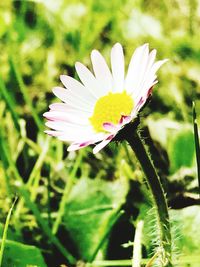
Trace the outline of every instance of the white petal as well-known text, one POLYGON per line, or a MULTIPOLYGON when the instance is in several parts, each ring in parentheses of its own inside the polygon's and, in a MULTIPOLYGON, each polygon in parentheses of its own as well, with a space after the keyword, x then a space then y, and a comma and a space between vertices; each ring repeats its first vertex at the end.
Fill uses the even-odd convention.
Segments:
POLYGON ((161 66, 166 62, 168 61, 168 59, 164 59, 164 60, 157 61, 152 67, 152 72, 156 73, 161 66))
POLYGON ((50 111, 45 113, 42 115, 48 119, 48 120, 59 121, 63 121, 72 123, 82 125, 90 125, 89 120, 88 114, 83 112, 82 113, 75 111, 66 112, 56 111, 50 111))
POLYGON ((71 91, 72 93, 73 94, 78 97, 87 100, 87 102, 95 103, 95 99, 96 100, 92 94, 87 89, 87 88, 78 81, 75 79, 67 75, 61 75, 60 77, 61 81, 65 87, 71 91))
MULTIPOLYGON (((156 80, 157 76, 156 77, 156 73, 161 66, 166 62, 169 60, 167 59, 162 60, 158 61, 153 64, 149 65, 151 66, 147 68, 145 76, 144 82, 146 85, 148 80, 149 82, 150 83, 155 80, 156 80)), ((144 85, 143 83, 142 87, 144 85)))
POLYGON ((113 80, 113 92, 122 92, 124 89, 124 55, 122 46, 118 43, 116 43, 113 47, 111 51, 111 61, 113 80))
POLYGON ((136 100, 137 99, 144 95, 146 95, 148 90, 157 82, 156 78, 157 80, 156 72, 164 63, 168 61, 168 59, 166 59, 164 60, 158 61, 152 65, 149 69, 147 69, 142 82, 139 89, 135 95, 133 92, 133 97, 134 95, 136 100))
POLYGON ((85 67, 82 63, 78 62, 76 62, 75 67, 79 77, 82 82, 85 86, 97 100, 102 95, 101 88, 101 87, 98 82, 94 76, 87 67, 85 67))
POLYGON ((49 135, 52 136, 58 137, 59 136, 63 134, 63 132, 59 131, 45 130, 44 132, 49 135))
POLYGON ((147 75, 147 79, 144 79, 143 84, 140 89, 139 91, 138 89, 137 95, 133 95, 135 105, 136 105, 138 100, 142 97, 144 96, 142 95, 146 95, 147 91, 154 85, 157 83, 157 79, 156 81, 157 76, 155 74, 154 76, 150 76, 148 77, 147 75))
POLYGON ((93 106, 84 99, 81 100, 81 99, 73 95, 69 90, 60 87, 57 87, 53 88, 53 93, 64 102, 68 104, 69 106, 89 112, 92 110, 93 110, 93 106))
POLYGON ((58 111, 69 113, 67 112, 71 113, 69 112, 80 114, 84 114, 88 116, 89 118, 92 114, 92 111, 88 111, 80 110, 79 107, 75 106, 77 107, 72 107, 65 103, 54 103, 49 106, 51 112, 52 111, 56 111, 60 112, 58 111))
POLYGON ((156 56, 157 52, 154 48, 150 53, 149 55, 147 67, 147 70, 148 72, 154 63, 156 56))
POLYGON ((49 106, 50 110, 57 111, 62 111, 66 112, 70 109, 75 110, 75 109, 70 107, 65 103, 54 103, 49 106))
POLYGON ((96 154, 97 153, 102 149, 110 142, 111 142, 111 141, 114 137, 114 135, 110 135, 100 143, 94 147, 96 148, 93 149, 93 153, 96 154))
POLYGON ((95 76, 97 80, 101 87, 101 90, 102 96, 107 94, 108 92, 112 90, 112 76, 107 64, 104 58, 100 53, 99 51, 95 50, 93 50, 91 54, 91 59, 95 76))
POLYGON ((140 83, 140 87, 136 92, 134 89, 133 93, 135 98, 137 98, 137 96, 141 95, 141 90, 144 90, 141 88, 144 88, 147 83, 150 84, 157 78, 155 76, 155 78, 150 74, 151 72, 152 67, 154 63, 157 51, 155 50, 156 49, 152 50, 148 57, 148 61, 145 72, 144 73, 143 78, 140 83))
POLYGON ((69 132, 70 133, 66 132, 61 135, 57 136, 58 140, 67 142, 71 143, 72 142, 76 142, 76 139, 77 141, 79 137, 78 133, 74 133, 72 134, 69 132))
POLYGON ((99 141, 103 139, 103 137, 98 136, 97 137, 95 133, 88 133, 80 136, 80 132, 76 132, 72 134, 70 132, 66 132, 61 135, 58 136, 58 139, 62 141, 72 142, 77 145, 78 144, 86 143, 91 142, 88 145, 99 141))
POLYGON ((137 94, 138 90, 140 89, 139 86, 143 78, 148 62, 148 58, 149 51, 148 44, 146 44, 136 49, 132 57, 130 62, 126 79, 125 84, 127 85, 125 85, 127 92, 131 93, 133 92, 137 94))
POLYGON ((68 131, 66 132, 76 133, 76 132, 80 135, 78 136, 85 134, 89 134, 94 133, 93 129, 89 126, 81 125, 67 122, 59 121, 48 121, 44 124, 48 127, 55 130, 60 131, 64 131, 62 132, 68 131))

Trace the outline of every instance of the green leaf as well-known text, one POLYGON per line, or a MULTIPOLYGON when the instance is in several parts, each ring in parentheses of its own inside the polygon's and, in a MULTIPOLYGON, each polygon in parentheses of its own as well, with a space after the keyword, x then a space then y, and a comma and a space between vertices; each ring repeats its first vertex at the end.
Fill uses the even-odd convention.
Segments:
POLYGON ((120 214, 120 209, 125 200, 128 189, 128 184, 126 179, 121 179, 111 182, 106 181, 99 179, 91 180, 83 177, 73 188, 69 197, 69 200, 65 210, 65 215, 63 216, 64 224, 77 248, 79 255, 82 260, 89 261, 93 260, 105 237, 107 236, 120 214))
POLYGON ((159 142, 167 151, 170 162, 170 173, 172 174, 179 170, 182 167, 194 167, 195 159, 195 152, 194 137, 192 124, 186 123, 181 123, 167 118, 157 119, 149 118, 147 124, 150 130, 150 133, 153 139, 159 142))
MULTIPOLYGON (((19 236, 14 232, 10 229, 8 227, 7 234, 7 239, 17 241, 21 241, 21 237, 19 236)), ((4 226, 1 222, 0 224, 0 235, 2 238, 4 227, 4 226)))
POLYGON ((192 166, 194 162, 195 151, 194 142, 194 138, 192 130, 189 128, 183 128, 173 134, 169 140, 169 150, 170 168, 172 173, 176 172, 176 171, 182 167, 192 167, 192 166))
POLYGON ((2 267, 26 267, 30 266, 39 267, 47 267, 40 250, 36 247, 34 246, 26 245, 13 241, 11 241, 7 240, 5 246, 3 260, 2 267))
MULTIPOLYGON (((200 237, 199 232, 200 212, 200 206, 192 206, 179 210, 170 210, 171 218, 175 220, 174 223, 174 228, 176 228, 175 245, 181 253, 183 256, 196 255, 200 255, 200 237)), ((196 264, 195 267, 200 265, 196 264)))

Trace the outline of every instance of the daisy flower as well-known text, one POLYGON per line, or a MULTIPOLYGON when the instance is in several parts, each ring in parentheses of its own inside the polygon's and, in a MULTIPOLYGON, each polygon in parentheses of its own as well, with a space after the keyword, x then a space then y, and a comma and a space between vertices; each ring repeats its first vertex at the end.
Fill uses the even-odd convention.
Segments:
POLYGON ((108 144, 124 126, 132 121, 136 118, 138 113, 147 100, 152 91, 153 86, 157 83, 157 79, 156 72, 167 59, 155 62, 156 53, 155 49, 150 52, 148 44, 144 44, 136 49, 131 58, 126 75, 125 74, 124 54, 121 44, 117 43, 111 48, 111 71, 109 68, 103 56, 97 50, 93 50, 91 54, 91 60, 94 74, 85 66, 78 61, 75 65, 76 70, 81 82, 69 76, 65 75, 60 76, 61 81, 65 88, 59 87, 53 88, 53 93, 64 102, 62 103, 55 103, 50 105, 50 111, 43 114, 47 119, 46 126, 53 130, 44 131, 48 134, 56 137, 60 140, 68 142, 72 144, 68 147, 68 151, 76 150, 92 144, 96 144, 92 152, 96 153, 108 144))

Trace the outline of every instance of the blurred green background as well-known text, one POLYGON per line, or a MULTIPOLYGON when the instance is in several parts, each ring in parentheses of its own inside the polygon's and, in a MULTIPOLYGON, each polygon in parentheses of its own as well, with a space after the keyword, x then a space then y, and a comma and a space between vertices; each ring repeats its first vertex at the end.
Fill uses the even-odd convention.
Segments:
POLYGON ((109 62, 110 49, 116 42, 120 42, 124 48, 126 60, 126 67, 135 48, 148 41, 151 49, 157 48, 157 59, 170 58, 168 62, 160 69, 158 76, 159 83, 155 86, 152 98, 141 114, 141 132, 149 146, 153 161, 161 175, 171 210, 172 223, 174 231, 174 261, 178 267, 198 267, 200 263, 199 204, 192 118, 192 101, 195 99, 198 113, 198 100, 200 92, 200 39, 199 35, 200 15, 200 2, 196 0, 145 0, 91 0, 79 1, 61 0, 15 1, 8 0, 0 2, 0 183, 0 234, 13 199, 17 194, 18 200, 12 215, 2 266, 9 267, 42 266, 72 266, 76 260, 93 263, 86 266, 108 266, 108 261, 113 266, 131 266, 132 244, 138 220, 144 221, 141 241, 142 245, 143 259, 149 259, 153 254, 153 245, 157 238, 149 233, 156 232, 151 202, 141 170, 132 152, 126 144, 111 144, 98 154, 93 156, 91 147, 77 152, 68 153, 66 144, 43 134, 45 121, 42 115, 48 108, 49 104, 58 101, 51 92, 52 87, 60 85, 59 74, 66 74, 76 77, 74 63, 79 60, 91 68, 90 53, 92 49, 99 49, 109 62))

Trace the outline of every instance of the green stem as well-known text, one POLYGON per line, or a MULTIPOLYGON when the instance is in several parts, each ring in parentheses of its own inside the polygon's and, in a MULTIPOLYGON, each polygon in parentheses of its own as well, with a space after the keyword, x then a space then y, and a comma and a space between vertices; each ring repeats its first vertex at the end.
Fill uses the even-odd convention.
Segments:
POLYGON ((144 222, 143 220, 139 220, 137 223, 135 233, 133 248, 133 252, 132 267, 139 267, 141 266, 142 254, 142 233, 144 222))
MULTIPOLYGON (((124 135, 124 138, 128 141, 142 167, 143 170, 146 177, 147 182, 152 194, 155 207, 156 207, 157 219, 159 230, 160 243, 159 245, 160 249, 161 261, 161 266, 170 267, 172 266, 171 259, 171 233, 170 226, 168 209, 167 202, 165 196, 159 177, 149 156, 145 148, 144 144, 139 135, 136 131, 132 132, 131 130, 128 134, 124 135)), ((132 128, 129 129, 132 130, 132 128)))
MULTIPOLYGON (((91 263, 86 263, 85 267, 100 267, 109 266, 120 267, 125 266, 130 267, 132 263, 132 261, 131 259, 127 260, 126 259, 124 260, 96 260, 91 263)), ((193 255, 191 256, 182 256, 178 259, 175 260, 174 263, 177 266, 187 266, 187 264, 190 265, 194 263, 194 265, 199 263, 200 261, 200 256, 198 255, 193 255)), ((150 260, 148 259, 142 259, 141 262, 142 266, 144 265, 149 267, 151 266, 152 267, 153 262, 148 261, 150 260), (149 264, 150 263, 152 265, 149 265, 149 264)), ((156 258, 154 257, 158 255, 156 254, 155 254, 151 259, 156 258)))

